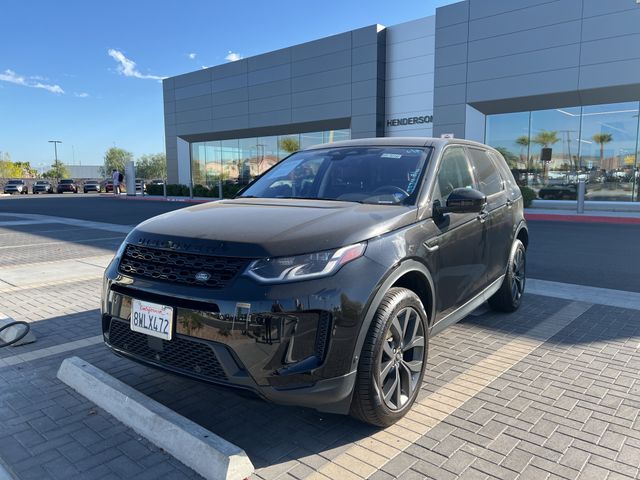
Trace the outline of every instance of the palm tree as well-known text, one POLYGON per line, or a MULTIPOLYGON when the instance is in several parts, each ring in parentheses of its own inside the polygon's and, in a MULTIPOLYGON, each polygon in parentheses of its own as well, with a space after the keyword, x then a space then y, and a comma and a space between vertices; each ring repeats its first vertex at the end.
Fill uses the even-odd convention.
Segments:
MULTIPOLYGON (((541 130, 536 136, 533 140, 534 143, 541 145, 542 148, 547 148, 551 145, 556 144, 559 140, 557 135, 557 131, 553 131, 541 130)), ((547 176, 547 172, 546 161, 543 170, 543 178, 546 182, 547 176)))
POLYGON ((520 157, 522 163, 526 165, 527 172, 530 169, 528 153, 526 158, 524 153, 526 148, 528 152, 528 148, 531 142, 530 136, 525 135, 518 137, 514 142, 521 147, 520 157))
POLYGON ((533 142, 540 145, 544 148, 548 148, 551 144, 552 145, 556 143, 560 140, 557 135, 557 131, 551 131, 541 130, 536 136, 533 140, 533 142))
POLYGON ((601 133, 599 134, 594 134, 591 138, 595 143, 599 144, 600 148, 600 168, 603 169, 604 167, 603 163, 604 159, 604 145, 613 141, 613 137, 611 133, 601 133))

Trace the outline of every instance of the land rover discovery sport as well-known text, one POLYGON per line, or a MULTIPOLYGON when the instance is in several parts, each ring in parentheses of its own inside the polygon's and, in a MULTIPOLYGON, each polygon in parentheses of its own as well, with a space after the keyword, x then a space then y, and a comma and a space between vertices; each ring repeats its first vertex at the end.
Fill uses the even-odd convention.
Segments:
POLYGON ((251 390, 274 402, 312 407, 321 411, 350 414, 373 425, 390 426, 410 409, 421 386, 431 337, 487 301, 496 310, 511 312, 519 307, 525 287, 525 256, 528 239, 521 194, 500 152, 484 145, 458 139, 375 138, 318 145, 290 155, 247 186, 235 199, 208 203, 171 212, 143 222, 129 234, 105 272, 102 306, 102 327, 106 344, 116 353, 148 365, 204 381, 251 390))

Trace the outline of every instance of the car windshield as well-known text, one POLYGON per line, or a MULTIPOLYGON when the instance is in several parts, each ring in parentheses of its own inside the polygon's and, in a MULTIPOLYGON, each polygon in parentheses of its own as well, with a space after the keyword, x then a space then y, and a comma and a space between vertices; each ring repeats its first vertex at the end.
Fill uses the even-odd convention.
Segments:
POLYGON ((73 180, 69 179, 64 179, 59 182, 62 184, 69 184, 73 183, 73 180))
POLYGON ((46 185, 49 183, 45 181, 37 181, 36 184, 39 185, 46 185))
POLYGON ((19 180, 12 180, 7 182, 8 185, 18 185, 23 183, 23 181, 19 180))
POLYGON ((431 151, 431 147, 400 147, 390 146, 364 147, 340 147, 303 151, 293 154, 272 168, 248 187, 238 197, 320 199, 379 204, 413 204, 418 193, 420 181, 431 151))
POLYGON ((89 185, 95 185, 99 183, 96 181, 87 181, 86 184, 89 185))

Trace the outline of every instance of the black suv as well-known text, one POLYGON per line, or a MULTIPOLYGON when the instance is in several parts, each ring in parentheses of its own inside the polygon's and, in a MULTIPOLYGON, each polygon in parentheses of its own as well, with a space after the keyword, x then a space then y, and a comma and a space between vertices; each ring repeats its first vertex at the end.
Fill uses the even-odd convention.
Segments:
POLYGON ((102 327, 106 344, 119 354, 145 364, 206 381, 251 390, 274 402, 312 407, 325 412, 350 413, 368 423, 385 427, 402 417, 412 405, 422 384, 429 338, 487 301, 497 310, 509 312, 519 308, 525 284, 525 255, 528 239, 521 194, 501 154, 488 146, 463 140, 411 138, 375 138, 320 145, 290 155, 245 188, 235 199, 203 204, 161 215, 142 223, 129 234, 105 272, 102 306, 102 327))

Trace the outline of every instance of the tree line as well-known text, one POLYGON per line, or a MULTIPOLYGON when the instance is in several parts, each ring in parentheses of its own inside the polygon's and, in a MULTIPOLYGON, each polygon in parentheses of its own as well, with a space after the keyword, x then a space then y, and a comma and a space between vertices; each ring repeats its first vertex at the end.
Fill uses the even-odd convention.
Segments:
MULTIPOLYGON (((167 174, 166 163, 166 155, 162 153, 146 154, 139 157, 135 163, 136 177, 146 179, 165 179, 167 174)), ((103 166, 101 168, 101 174, 105 177, 110 177, 113 170, 117 170, 124 174, 126 164, 133 159, 133 154, 125 149, 113 147, 108 149, 105 154, 103 166)))
MULTIPOLYGON (((166 155, 162 153, 141 155, 135 162, 136 177, 147 179, 166 179, 166 155)), ((31 167, 30 162, 14 162, 6 152, 0 158, 0 178, 35 178, 40 176, 36 168, 31 167)), ((103 165, 100 169, 101 175, 106 178, 110 177, 114 169, 124 173, 126 162, 133 160, 133 153, 115 146, 106 151, 103 165)), ((58 159, 47 172, 42 173, 41 177, 55 179, 66 178, 70 176, 67 166, 58 159)))

